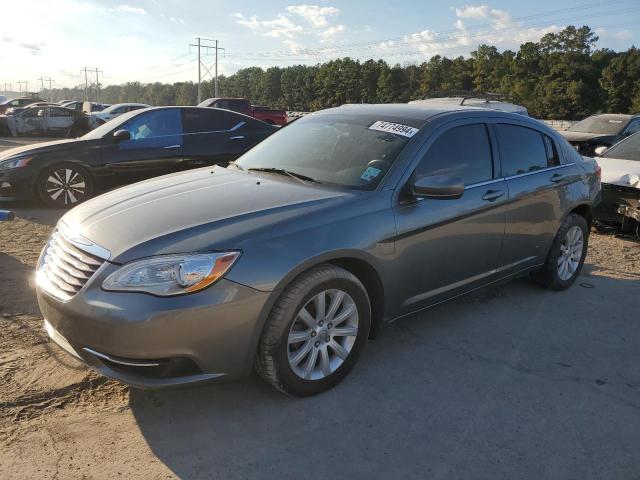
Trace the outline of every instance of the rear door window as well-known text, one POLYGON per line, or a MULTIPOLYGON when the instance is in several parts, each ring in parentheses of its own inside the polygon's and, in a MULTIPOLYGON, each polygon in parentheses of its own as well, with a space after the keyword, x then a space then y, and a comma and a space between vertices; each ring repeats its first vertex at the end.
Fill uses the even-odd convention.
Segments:
POLYGON ((491 149, 486 126, 482 123, 459 126, 449 129, 437 138, 421 161, 416 170, 416 179, 426 176, 446 175, 455 176, 461 178, 466 186, 493 179, 493 165, 491 149))
POLYGON ((190 134, 195 133, 218 132, 230 130, 238 123, 238 117, 230 112, 219 110, 201 108, 203 109, 185 109, 183 113, 183 119, 185 132, 190 134), (233 116, 235 118, 235 124, 233 116))
MULTIPOLYGON (((530 128, 507 124, 496 124, 495 129, 500 151, 503 174, 508 177, 533 172, 547 168, 549 161, 547 150, 543 136, 540 132, 530 128)), ((551 155, 557 156, 557 152, 551 155)))

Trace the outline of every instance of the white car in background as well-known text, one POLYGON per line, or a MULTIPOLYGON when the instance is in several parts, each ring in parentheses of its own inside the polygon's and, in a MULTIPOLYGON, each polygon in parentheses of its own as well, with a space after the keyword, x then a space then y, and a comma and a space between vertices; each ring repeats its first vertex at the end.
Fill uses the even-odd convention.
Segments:
POLYGON ((105 109, 99 112, 92 112, 91 115, 106 121, 110 120, 122 114, 132 111, 150 107, 150 105, 139 103, 121 103, 112 105, 105 109))
POLYGON ((620 222, 624 225, 630 220, 636 221, 636 227, 640 232, 640 131, 626 138, 609 148, 603 147, 596 148, 596 159, 601 168, 601 176, 603 197, 595 212, 597 217, 602 220, 620 222))

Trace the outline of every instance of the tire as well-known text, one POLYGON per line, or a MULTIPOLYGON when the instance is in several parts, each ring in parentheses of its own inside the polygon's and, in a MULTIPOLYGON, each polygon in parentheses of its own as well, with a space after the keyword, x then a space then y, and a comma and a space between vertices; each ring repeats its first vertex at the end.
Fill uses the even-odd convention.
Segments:
POLYGON ((569 288, 575 281, 582 269, 588 248, 589 228, 585 218, 576 214, 570 214, 563 222, 559 229, 553 242, 545 263, 543 267, 532 274, 532 279, 547 289, 559 291, 569 288), (581 247, 576 241, 581 238, 581 247))
POLYGON ((371 309, 368 294, 361 282, 351 273, 339 267, 325 264, 315 267, 296 278, 284 291, 276 303, 265 325, 256 355, 255 368, 262 377, 280 391, 295 396, 311 396, 332 388, 344 378, 355 364, 367 340, 371 323, 371 309), (325 304, 325 316, 319 314, 321 298, 325 304), (331 319, 337 319, 338 323, 334 326, 331 319), (301 314, 304 308, 308 315, 301 314), (331 307, 339 302, 337 308, 331 307), (346 315, 346 319, 339 320, 346 315))
POLYGON ((70 162, 66 162, 50 166, 44 169, 39 176, 36 185, 37 194, 43 203, 51 207, 60 208, 70 208, 86 200, 92 196, 94 191, 94 184, 91 175, 85 168, 70 162))

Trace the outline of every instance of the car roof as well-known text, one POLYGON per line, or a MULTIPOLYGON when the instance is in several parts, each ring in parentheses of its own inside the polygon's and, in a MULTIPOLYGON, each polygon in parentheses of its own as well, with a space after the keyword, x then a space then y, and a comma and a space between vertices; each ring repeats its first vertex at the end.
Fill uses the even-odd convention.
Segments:
POLYGON ((607 113, 605 114, 600 114, 592 115, 590 118, 596 117, 601 118, 608 120, 629 120, 635 117, 637 117, 640 115, 622 114, 617 114, 607 113))
POLYGON ((401 118, 406 118, 413 121, 424 122, 434 117, 442 114, 471 112, 489 115, 496 113, 509 116, 521 120, 529 117, 521 115, 498 111, 480 107, 451 105, 442 103, 432 104, 423 104, 417 103, 413 104, 399 103, 397 104, 347 104, 339 107, 331 108, 315 112, 315 114, 325 114, 346 113, 362 115, 377 115, 401 118))

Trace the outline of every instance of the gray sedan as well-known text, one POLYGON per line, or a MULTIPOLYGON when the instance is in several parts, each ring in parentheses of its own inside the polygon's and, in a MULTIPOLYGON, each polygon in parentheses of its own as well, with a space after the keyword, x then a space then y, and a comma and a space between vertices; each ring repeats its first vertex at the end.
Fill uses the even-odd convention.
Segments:
POLYGON ((350 105, 309 115, 275 133, 226 168, 207 168, 161 177, 118 189, 77 206, 62 218, 42 254, 37 269, 37 296, 49 336, 67 351, 108 376, 138 387, 161 387, 239 377, 255 369, 273 386, 292 395, 313 395, 334 386, 352 369, 368 339, 381 325, 502 280, 530 273, 539 284, 558 291, 569 287, 579 274, 586 254, 592 208, 600 196, 599 170, 593 159, 583 159, 560 135, 540 122, 519 115, 469 108, 404 105, 350 105))

